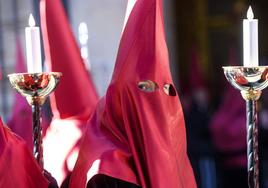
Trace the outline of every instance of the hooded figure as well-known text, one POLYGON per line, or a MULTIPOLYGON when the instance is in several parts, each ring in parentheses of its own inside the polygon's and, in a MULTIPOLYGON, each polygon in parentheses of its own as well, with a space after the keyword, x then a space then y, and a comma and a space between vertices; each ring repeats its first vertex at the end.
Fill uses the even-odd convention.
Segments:
MULTIPOLYGON (((98 177, 93 175, 102 174, 141 186, 143 188, 194 188, 196 185, 191 166, 188 159, 186 148, 186 142, 184 118, 181 105, 171 77, 169 66, 168 53, 165 38, 161 0, 137 0, 134 5, 124 29, 120 44, 113 76, 105 97, 98 103, 96 110, 88 124, 80 150, 79 156, 71 176, 70 185, 71 188, 84 188, 89 180, 89 187, 91 187, 91 181, 98 177)), ((133 185, 129 184, 121 187, 130 187, 133 185)), ((117 187, 110 184, 105 187, 117 187)), ((101 185, 94 185, 94 187, 104 187, 101 185)))
MULTIPOLYGON (((23 96, 22 96, 17 92, 16 92, 14 97, 14 101, 11 116, 7 123, 12 131, 18 135, 26 141, 27 145, 31 151, 33 148, 32 127, 32 115, 31 108, 23 96)), ((18 36, 16 39, 16 64, 15 71, 21 73, 26 71, 23 54, 21 47, 21 45, 18 36)))
MULTIPOLYGON (((226 166, 230 168, 237 167, 242 167, 246 168, 247 164, 247 156, 246 149, 247 151, 246 133, 247 133, 245 124, 246 120, 245 102, 241 96, 240 92, 238 91, 226 81, 224 77, 224 88, 226 92, 223 94, 221 103, 218 110, 216 111, 211 119, 209 126, 213 141, 214 146, 216 150, 220 154, 224 154, 220 161, 221 165, 226 166)), ((239 61, 238 57, 236 55, 237 51, 235 47, 231 46, 229 50, 229 55, 228 66, 236 66, 239 61)))
MULTIPOLYGON (((235 187, 247 187, 247 145, 246 136, 247 132, 245 124, 246 122, 246 117, 245 102, 241 96, 241 93, 228 83, 224 77, 224 88, 225 92, 223 94, 221 103, 218 108, 213 115, 210 122, 209 127, 212 137, 212 142, 217 153, 217 157, 216 159, 218 170, 221 174, 221 183, 222 187, 226 187, 230 188, 235 187)), ((237 54, 237 47, 231 46, 229 50, 229 57, 228 66, 236 66, 240 61, 236 55, 237 54)))
POLYGON ((48 129, 44 138, 44 162, 45 167, 57 180, 59 185, 61 185, 73 168, 78 154, 80 144, 80 140, 86 126, 86 123, 95 107, 98 99, 97 93, 93 83, 87 71, 76 42, 70 27, 65 13, 60 0, 42 0, 40 3, 40 11, 43 39, 44 37, 44 45, 46 61, 46 65, 49 67, 49 71, 60 72, 62 73, 61 81, 54 93, 51 94, 51 107, 53 115, 53 119, 48 129))
POLYGON ((35 160, 29 149, 24 141, 4 126, 2 121, 0 118, 0 187, 7 188, 48 188, 49 184, 35 160))

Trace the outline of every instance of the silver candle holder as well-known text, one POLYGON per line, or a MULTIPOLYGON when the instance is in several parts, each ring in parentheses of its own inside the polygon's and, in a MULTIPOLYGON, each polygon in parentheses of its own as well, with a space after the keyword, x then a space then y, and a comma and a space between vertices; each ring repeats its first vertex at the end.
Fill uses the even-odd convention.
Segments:
POLYGON ((227 79, 231 84, 232 86, 240 91, 243 98, 246 102, 246 113, 247 121, 246 119, 247 133, 247 159, 248 163, 247 167, 248 173, 248 184, 249 188, 259 188, 259 168, 258 145, 258 135, 257 112, 257 102, 261 95, 263 89, 265 89, 268 85, 268 66, 249 67, 237 66, 227 66, 223 67, 224 73, 227 79))
POLYGON ((49 94, 54 90, 60 81, 61 73, 55 72, 50 72, 48 73, 19 73, 9 74, 8 77, 13 88, 15 88, 21 95, 25 97, 28 103, 32 108, 33 135, 33 143, 34 147, 33 150, 33 154, 38 163, 43 171, 43 156, 42 137, 41 114, 41 107, 44 103, 49 94))

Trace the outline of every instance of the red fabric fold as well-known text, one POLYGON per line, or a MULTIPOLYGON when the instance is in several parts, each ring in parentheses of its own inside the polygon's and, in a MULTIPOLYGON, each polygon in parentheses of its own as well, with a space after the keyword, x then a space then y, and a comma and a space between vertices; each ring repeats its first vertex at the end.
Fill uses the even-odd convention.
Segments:
POLYGON ((97 174, 103 174, 137 184, 144 188, 194 188, 196 185, 191 166, 188 159, 186 149, 185 123, 181 105, 172 80, 169 67, 168 52, 166 44, 163 24, 162 7, 162 0, 137 0, 133 7, 127 22, 122 36, 112 79, 104 98, 97 104, 97 109, 88 124, 81 147, 78 159, 71 177, 70 188, 76 188, 85 187, 87 181, 97 174), (149 80, 157 87, 150 91, 146 91, 147 86, 139 88, 138 82, 149 80), (169 84, 171 93, 167 94, 164 88, 166 84, 169 84))
POLYGON ((62 78, 55 92, 51 94, 51 104, 53 115, 53 119, 46 133, 44 140, 44 152, 45 168, 56 178, 59 185, 60 185, 72 170, 78 154, 81 136, 83 134, 86 123, 96 105, 98 98, 96 90, 94 86, 90 75, 87 71, 83 61, 81 57, 80 52, 70 27, 62 5, 60 0, 40 0, 40 9, 41 23, 43 36, 46 61, 46 65, 49 67, 49 71, 62 72, 62 78))
POLYGON ((82 120, 87 120, 93 109, 91 108, 96 104, 98 97, 94 85, 87 71, 83 61, 78 47, 75 40, 67 19, 63 8, 59 0, 42 0, 40 3, 41 23, 44 42, 46 61, 50 71, 59 72, 63 73, 60 83, 55 91, 51 96, 51 104, 54 117, 58 117, 62 119, 69 118, 74 116, 82 120))
POLYGON ((48 182, 44 176, 40 168, 27 147, 26 143, 22 139, 18 137, 3 125, 1 118, 0 121, 0 187, 13 188, 37 188, 35 187, 42 188, 48 188, 48 182))

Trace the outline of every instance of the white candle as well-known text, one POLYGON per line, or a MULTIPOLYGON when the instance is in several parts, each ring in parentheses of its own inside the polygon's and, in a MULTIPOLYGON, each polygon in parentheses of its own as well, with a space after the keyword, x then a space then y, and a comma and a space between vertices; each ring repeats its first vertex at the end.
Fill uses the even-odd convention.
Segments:
POLYGON ((243 22, 243 54, 244 66, 247 67, 253 67, 258 66, 258 20, 256 19, 254 19, 254 15, 252 10, 250 6, 247 12, 247 19, 244 19, 243 22))
POLYGON ((35 21, 32 15, 33 14, 30 14, 29 19, 29 27, 25 27, 26 45, 27 65, 27 68, 29 73, 33 73, 42 72, 41 50, 40 39, 40 28, 35 26, 35 21))

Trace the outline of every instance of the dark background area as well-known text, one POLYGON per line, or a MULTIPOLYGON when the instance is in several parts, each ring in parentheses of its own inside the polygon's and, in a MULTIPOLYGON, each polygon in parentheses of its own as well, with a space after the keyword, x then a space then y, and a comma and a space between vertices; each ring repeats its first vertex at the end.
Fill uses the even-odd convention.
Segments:
MULTIPOLYGON (((245 128, 246 120, 245 105, 240 96, 239 92, 229 87, 223 73, 222 66, 239 65, 243 65, 243 34, 242 27, 243 21, 246 17, 247 10, 250 4, 254 13, 254 17, 259 21, 259 65, 267 65, 268 47, 268 38, 267 34, 268 24, 267 20, 268 16, 267 10, 268 6, 268 1, 264 0, 249 1, 243 0, 224 0, 220 1, 206 0, 191 0, 183 1, 179 0, 174 3, 174 9, 176 24, 176 39, 177 51, 179 59, 176 64, 179 77, 178 88, 184 110, 186 120, 188 151, 199 187, 206 188, 213 187, 226 188, 235 187, 239 188, 247 187, 246 150, 246 143, 245 128)), ((267 150, 267 114, 267 91, 264 90, 261 99, 258 104, 259 115, 260 173, 261 187, 265 188, 268 187, 267 180, 268 176, 267 171, 267 163, 268 159, 267 150)))

